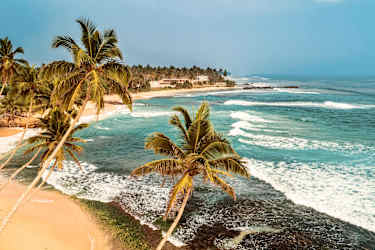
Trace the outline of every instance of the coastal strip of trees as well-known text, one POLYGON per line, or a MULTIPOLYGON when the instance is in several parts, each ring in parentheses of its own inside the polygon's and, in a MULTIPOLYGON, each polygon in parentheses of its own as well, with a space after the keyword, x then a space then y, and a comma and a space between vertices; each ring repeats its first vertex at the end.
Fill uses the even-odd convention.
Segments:
POLYGON ((195 66, 189 67, 180 67, 182 68, 171 66, 167 67, 165 66, 161 67, 159 66, 153 67, 149 65, 144 66, 142 65, 134 65, 129 67, 132 74, 132 79, 129 85, 129 88, 134 89, 141 89, 145 90, 150 89, 150 81, 156 81, 164 79, 184 79, 195 80, 199 76, 203 75, 208 77, 208 84, 212 83, 221 82, 226 82, 225 77, 230 73, 225 69, 217 69, 208 67, 206 68, 202 68, 195 66))

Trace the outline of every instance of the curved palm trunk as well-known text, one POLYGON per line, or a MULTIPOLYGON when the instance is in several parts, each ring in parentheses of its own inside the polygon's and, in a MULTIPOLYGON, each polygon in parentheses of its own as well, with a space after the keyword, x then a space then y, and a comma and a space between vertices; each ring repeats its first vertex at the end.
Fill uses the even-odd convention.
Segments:
POLYGON ((4 79, 2 87, 0 91, 0 97, 2 95, 3 91, 4 90, 7 83, 7 77, 4 78, 6 79, 4 79))
POLYGON ((20 147, 22 147, 21 144, 24 139, 26 133, 29 125, 30 119, 33 103, 32 97, 30 103, 27 117, 27 121, 24 129, 20 139, 19 140, 16 147, 13 149, 11 154, 7 160, 0 166, 0 170, 6 166, 15 155, 15 154, 20 147))
POLYGON ((3 85, 0 91, 0 97, 2 94, 6 84, 4 82, 3 85))
POLYGON ((30 192, 35 185, 36 185, 47 168, 48 165, 44 165, 42 169, 39 172, 36 178, 34 178, 33 182, 28 186, 26 190, 20 197, 17 201, 15 205, 7 216, 4 218, 0 227, 0 232, 2 232, 6 226, 9 220, 13 215, 21 204, 22 202, 30 192))
POLYGON ((57 161, 55 161, 54 165, 51 167, 46 178, 43 179, 43 180, 33 192, 30 192, 32 193, 28 196, 28 200, 27 198, 25 202, 26 203, 31 200, 32 195, 41 189, 41 188, 46 182, 48 180, 57 164, 57 161))
POLYGON ((38 191, 47 181, 51 175, 57 164, 57 161, 55 161, 54 165, 52 167, 49 171, 47 176, 43 180, 37 188, 36 191, 38 191))
MULTIPOLYGON (((14 151, 9 151, 5 153, 0 156, 0 160, 4 159, 4 158, 13 152, 14 151)), ((17 149, 17 150, 22 147, 28 144, 26 143, 24 143, 16 147, 17 149)), ((1 171, 1 167, 0 169, 1 171)))
POLYGON ((3 184, 0 188, 0 192, 10 183, 11 183, 14 178, 22 171, 30 165, 36 158, 39 154, 41 150, 40 148, 29 161, 21 167, 16 170, 9 178, 6 183, 3 184))
POLYGON ((49 157, 43 163, 40 171, 31 184, 29 184, 29 185, 25 191, 19 198, 14 206, 7 216, 4 218, 0 227, 0 233, 3 231, 7 224, 9 220, 14 214, 22 203, 23 201, 37 184, 50 163, 55 157, 57 153, 63 145, 71 132, 74 128, 75 126, 78 122, 90 98, 90 94, 91 89, 89 88, 87 92, 89 92, 88 93, 80 110, 76 117, 71 124, 69 128, 55 149, 49 157))
POLYGON ((157 247, 156 250, 161 250, 170 236, 177 225, 182 216, 183 213, 188 200, 192 189, 191 186, 185 195, 183 202, 177 216, 164 237, 157 247))

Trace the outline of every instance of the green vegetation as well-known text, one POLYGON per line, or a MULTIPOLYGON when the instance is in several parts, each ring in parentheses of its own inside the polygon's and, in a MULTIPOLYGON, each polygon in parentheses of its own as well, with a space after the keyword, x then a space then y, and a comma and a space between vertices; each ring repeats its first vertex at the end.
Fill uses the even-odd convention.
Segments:
POLYGON ((222 69, 215 69, 209 68, 203 69, 199 67, 195 66, 188 68, 185 67, 179 68, 173 66, 167 67, 151 67, 150 65, 144 66, 140 65, 130 66, 130 70, 132 73, 132 79, 128 87, 132 89, 146 90, 151 88, 149 82, 159 80, 166 78, 184 78, 192 80, 195 79, 199 75, 206 75, 209 79, 209 83, 220 82, 224 82, 223 74, 224 74, 222 69))
POLYGON ((202 103, 194 117, 190 116, 187 110, 182 107, 176 107, 172 109, 181 114, 184 119, 184 124, 180 119, 178 115, 173 115, 170 120, 169 123, 177 128, 180 132, 179 144, 175 143, 168 137, 161 133, 154 133, 146 139, 145 148, 151 150, 156 154, 167 156, 167 158, 150 162, 132 171, 132 176, 140 176, 152 173, 158 173, 164 176, 180 176, 180 178, 171 190, 170 197, 164 219, 165 221, 181 197, 183 201, 177 216, 163 239, 160 243, 157 249, 160 250, 174 230, 182 216, 184 209, 191 194, 194 185, 193 178, 200 175, 207 182, 219 187, 236 200, 236 196, 232 187, 227 184, 219 175, 233 177, 229 172, 247 177, 249 177, 246 167, 239 156, 234 150, 227 139, 215 131, 214 127, 209 118, 210 112, 208 103, 202 103))
POLYGON ((142 229, 142 225, 133 218, 125 214, 120 208, 110 204, 97 201, 93 201, 89 200, 79 199, 80 203, 92 214, 93 214, 98 221, 110 232, 114 239, 119 241, 121 245, 124 249, 145 250, 151 248, 147 242, 145 235, 142 229))

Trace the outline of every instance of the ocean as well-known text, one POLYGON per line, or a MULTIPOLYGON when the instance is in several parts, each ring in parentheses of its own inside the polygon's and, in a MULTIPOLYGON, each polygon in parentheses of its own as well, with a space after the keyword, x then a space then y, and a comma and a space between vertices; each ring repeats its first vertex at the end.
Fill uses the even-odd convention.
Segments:
POLYGON ((105 201, 119 201, 125 210, 136 216, 144 223, 152 224, 164 212, 171 181, 161 188, 162 179, 156 175, 135 179, 128 177, 131 171, 142 164, 158 158, 150 151, 144 151, 144 139, 153 132, 160 132, 177 139, 178 133, 168 122, 174 106, 182 106, 195 111, 202 101, 210 102, 211 118, 215 128, 231 141, 235 149, 245 159, 251 175, 250 179, 239 178, 227 179, 236 191, 239 200, 235 202, 217 188, 208 186, 197 180, 197 188, 187 209, 187 218, 175 234, 175 239, 186 242, 197 234, 202 225, 215 225, 219 223, 232 230, 258 225, 278 227, 292 227, 296 230, 308 231, 317 237, 322 225, 335 227, 325 230, 327 241, 342 241, 355 246, 374 246, 375 242, 375 147, 375 79, 326 80, 276 79, 252 76, 236 79, 240 83, 256 83, 277 87, 272 90, 241 90, 183 94, 172 97, 136 101, 132 114, 125 108, 107 119, 95 123, 77 135, 87 139, 81 159, 85 170, 81 171, 71 162, 67 162, 63 171, 56 171, 47 182, 65 193, 84 198, 105 201), (271 211, 262 210, 263 219, 253 219, 261 213, 259 209, 255 216, 251 210, 255 204, 270 205, 271 211), (290 85, 299 85, 296 89, 277 88, 290 85), (306 221, 318 221, 309 228, 306 221), (222 213, 231 209, 224 217, 222 213), (338 230, 342 236, 334 235, 338 230), (273 217, 280 220, 271 222, 273 217), (305 217, 301 223, 299 217, 305 217))

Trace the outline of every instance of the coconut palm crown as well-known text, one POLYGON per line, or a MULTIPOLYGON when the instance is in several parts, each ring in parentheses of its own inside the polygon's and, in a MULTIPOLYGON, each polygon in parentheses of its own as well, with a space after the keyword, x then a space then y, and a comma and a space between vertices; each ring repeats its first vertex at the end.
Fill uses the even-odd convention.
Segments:
POLYGON ((0 91, 0 97, 5 87, 12 79, 14 75, 18 73, 22 70, 22 66, 26 66, 28 65, 27 61, 23 59, 15 58, 18 54, 23 54, 24 52, 23 48, 21 47, 17 47, 17 48, 13 50, 13 46, 11 41, 6 36, 4 39, 0 39, 0 71, 1 77, 2 87, 0 91))
POLYGON ((123 103, 128 105, 131 110, 132 99, 128 89, 128 82, 130 77, 130 73, 128 69, 121 61, 123 57, 118 45, 118 40, 115 31, 111 29, 100 32, 97 28, 91 21, 82 18, 75 21, 80 25, 82 34, 81 37, 82 48, 71 36, 57 36, 52 43, 52 48, 65 48, 72 56, 73 62, 61 61, 57 61, 43 67, 41 71, 41 75, 44 79, 53 80, 57 80, 57 84, 55 94, 62 98, 67 109, 71 109, 75 103, 84 97, 95 102, 97 106, 98 114, 104 106, 104 96, 106 87, 110 88, 121 97, 123 103))
POLYGON ((209 107, 208 103, 203 103, 198 110, 193 118, 189 114, 183 107, 175 107, 173 110, 181 114, 184 118, 184 124, 180 119, 178 115, 173 115, 168 123, 177 127, 180 132, 180 143, 175 143, 165 135, 161 133, 154 133, 146 139, 145 148, 153 150, 157 154, 168 156, 168 158, 150 162, 136 169, 132 173, 133 176, 140 176, 154 172, 166 176, 182 176, 172 189, 166 212, 165 219, 173 207, 179 195, 182 195, 193 187, 193 178, 200 175, 205 180, 219 187, 236 200, 236 196, 234 191, 220 176, 231 176, 229 172, 249 178, 249 173, 238 155, 231 146, 229 141, 215 131, 213 126, 209 119, 209 107))
MULTIPOLYGON (((61 139, 67 131, 70 125, 72 119, 71 115, 58 109, 59 108, 54 108, 47 114, 45 118, 41 118, 41 126, 42 132, 39 134, 28 139, 27 138, 27 143, 31 146, 25 151, 25 155, 40 149, 42 150, 41 161, 44 162, 52 153, 57 146, 61 139)), ((63 165, 63 161, 66 160, 66 156, 69 155, 80 167, 80 164, 76 154, 80 154, 83 150, 81 146, 80 146, 75 143, 83 143, 86 141, 73 135, 74 133, 80 130, 88 127, 88 124, 80 124, 74 128, 63 145, 57 153, 55 157, 55 164, 61 169, 63 165)))

